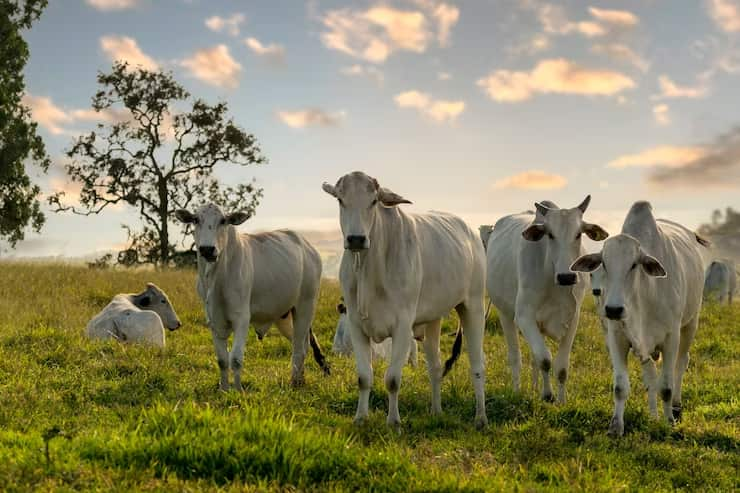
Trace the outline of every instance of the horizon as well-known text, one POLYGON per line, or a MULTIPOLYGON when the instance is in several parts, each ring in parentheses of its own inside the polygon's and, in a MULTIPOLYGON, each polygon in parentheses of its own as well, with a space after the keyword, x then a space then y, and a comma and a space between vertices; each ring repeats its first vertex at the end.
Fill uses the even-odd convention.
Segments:
MULTIPOLYGON (((109 71, 114 60, 172 71, 189 92, 210 102, 226 101, 236 122, 256 136, 270 164, 244 167, 221 166, 217 174, 226 185, 255 180, 265 193, 255 215, 239 230, 249 232, 281 228, 339 234, 337 203, 320 189, 323 181, 334 183, 341 175, 359 168, 414 203, 406 211, 444 210, 459 215, 474 228, 547 199, 572 208, 590 193, 593 199, 585 217, 616 233, 631 203, 650 199, 657 216, 675 220, 693 229, 710 220, 713 209, 740 208, 740 124, 733 102, 740 96, 740 7, 729 0, 717 0, 668 7, 662 2, 623 1, 617 7, 602 1, 585 4, 516 0, 485 4, 461 0, 323 1, 261 3, 129 0, 77 0, 50 3, 39 21, 26 33, 31 55, 25 70, 28 103, 54 164, 48 175, 32 172, 46 195, 59 190, 75 191, 60 169, 73 136, 93 129, 97 118, 89 109, 98 71, 109 71)), ((55 256, 74 258, 127 247, 121 223, 139 224, 133 210, 118 206, 92 218, 52 213, 46 205, 47 223, 40 234, 28 233, 15 249, 1 252, 4 258, 55 256)))

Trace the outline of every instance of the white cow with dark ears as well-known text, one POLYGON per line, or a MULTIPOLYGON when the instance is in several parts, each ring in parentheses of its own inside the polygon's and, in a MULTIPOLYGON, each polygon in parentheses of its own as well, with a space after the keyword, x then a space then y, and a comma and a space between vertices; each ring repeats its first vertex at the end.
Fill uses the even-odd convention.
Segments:
POLYGON ((338 200, 345 251, 340 266, 340 283, 347 310, 350 331, 358 372, 359 396, 355 422, 361 422, 368 416, 369 398, 373 377, 370 341, 379 342, 392 337, 391 361, 385 376, 385 383, 389 394, 388 425, 400 425, 398 401, 402 369, 406 362, 415 336, 423 339, 432 392, 431 409, 433 414, 441 414, 441 382, 443 374, 439 351, 441 321, 454 307, 460 316, 466 339, 476 400, 475 425, 480 428, 486 424, 484 387, 485 377, 483 346, 485 270, 485 256, 480 238, 459 218, 446 213, 406 214, 397 205, 411 203, 394 192, 380 186, 374 178, 358 171, 342 176, 334 186, 324 182, 323 189, 338 200))
POLYGON ((643 201, 634 204, 627 215, 621 233, 607 240, 601 252, 582 256, 573 263, 572 270, 580 272, 592 272, 601 266, 604 276, 602 287, 602 316, 607 317, 607 343, 613 368, 614 413, 609 428, 609 435, 620 436, 624 433, 624 407, 630 391, 627 358, 630 347, 641 362, 644 382, 648 390, 648 402, 651 415, 657 418, 657 397, 659 388, 666 420, 671 423, 680 418, 682 379, 689 363, 689 349, 697 329, 702 300, 704 274, 701 249, 710 243, 675 222, 654 218, 651 205, 643 201), (662 354, 663 364, 659 380, 654 361, 659 350, 662 354))
POLYGON ((308 344, 312 346, 315 358, 326 374, 329 369, 311 329, 319 293, 321 273, 321 260, 317 251, 301 236, 289 229, 255 234, 244 234, 237 232, 236 227, 250 218, 247 212, 224 213, 217 205, 207 204, 193 213, 186 210, 178 210, 175 215, 181 222, 193 225, 195 242, 198 254, 197 291, 204 303, 220 371, 220 389, 229 389, 229 366, 233 373, 235 390, 242 390, 241 377, 246 339, 250 324, 254 325, 260 339, 274 323, 283 335, 292 341, 292 364, 291 381, 293 385, 303 384, 304 362, 308 344), (234 336, 230 355, 227 349, 228 338, 233 332, 234 336))
POLYGON ((551 202, 536 203, 536 214, 529 211, 504 217, 496 223, 487 240, 487 258, 488 292, 493 304, 498 310, 508 349, 508 361, 511 368, 513 385, 517 392, 520 388, 521 357, 517 327, 522 332, 530 347, 532 355, 532 379, 534 389, 538 386, 538 372, 543 377, 542 398, 547 401, 554 401, 550 380, 553 359, 543 337, 546 336, 557 342, 558 348, 553 367, 559 383, 558 402, 565 402, 565 391, 570 355, 578 324, 580 308, 586 289, 585 275, 578 275, 570 270, 571 263, 585 251, 582 245, 582 233, 599 242, 609 235, 599 226, 582 220, 590 201, 589 195, 581 204, 571 209, 561 209, 551 202))

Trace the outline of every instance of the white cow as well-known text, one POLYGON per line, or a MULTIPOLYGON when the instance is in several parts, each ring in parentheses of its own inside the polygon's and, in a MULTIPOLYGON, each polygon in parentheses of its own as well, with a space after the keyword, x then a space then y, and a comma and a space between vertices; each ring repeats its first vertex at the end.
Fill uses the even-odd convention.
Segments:
MULTIPOLYGON (((339 315, 334 337, 332 351, 340 355, 349 356, 352 354, 352 346, 351 335, 348 326, 349 324, 346 312, 346 306, 342 303, 337 304, 337 311, 339 315)), ((382 359, 387 361, 390 359, 391 351, 392 339, 388 338, 379 344, 371 341, 372 356, 373 360, 382 359)), ((416 367, 418 363, 418 349, 415 339, 411 345, 408 362, 412 367, 416 367)))
POLYGON ((514 389, 520 390, 521 357, 517 329, 521 330, 532 351, 532 387, 537 388, 539 372, 543 379, 542 398, 547 401, 554 400, 549 377, 553 359, 542 335, 548 336, 559 344, 553 367, 559 383, 558 402, 565 402, 565 390, 570 354, 578 323, 580 307, 586 290, 585 275, 578 275, 570 270, 571 263, 584 252, 581 240, 582 233, 599 242, 609 235, 600 226, 583 221, 583 216, 590 202, 590 195, 578 206, 571 209, 559 209, 553 202, 536 203, 537 214, 526 212, 504 217, 497 222, 488 240, 487 250, 488 294, 498 311, 507 345, 514 389))
POLYGON ((711 262, 706 271, 704 285, 704 299, 716 301, 721 303, 727 300, 728 304, 732 304, 733 295, 736 289, 737 279, 737 275, 734 261, 725 259, 719 259, 711 262))
POLYGON ((440 391, 443 372, 439 352, 441 320, 454 307, 460 316, 466 337, 476 400, 475 425, 480 428, 487 423, 484 392, 485 375, 483 350, 485 258, 480 239, 460 218, 444 213, 406 214, 397 205, 411 202, 391 191, 381 187, 375 179, 361 172, 353 172, 340 178, 334 186, 324 183, 323 189, 338 200, 345 249, 340 268, 340 281, 349 321, 349 327, 358 370, 359 396, 355 422, 361 422, 368 416, 369 396, 373 378, 370 340, 379 342, 392 337, 392 357, 384 379, 389 395, 388 425, 399 425, 398 394, 401 382, 401 371, 407 359, 414 336, 423 338, 432 391, 431 410, 434 415, 442 412, 440 391))
POLYGON ((601 252, 582 256, 572 266, 573 271, 590 272, 601 266, 605 271, 603 315, 608 318, 607 342, 613 367, 614 414, 609 427, 609 435, 622 436, 624 429, 623 412, 630 388, 627 364, 627 357, 630 347, 641 363, 651 416, 657 417, 657 396, 659 387, 666 419, 670 424, 681 417, 681 382, 689 361, 689 348, 697 330, 702 299, 703 271, 701 246, 708 246, 708 242, 677 223, 654 218, 651 205, 643 201, 634 204, 628 213, 620 234, 606 241, 601 252), (662 353, 663 362, 660 383, 658 383, 655 364, 651 355, 657 351, 662 353))
POLYGON ((112 301, 87 324, 86 333, 89 338, 98 339, 116 339, 120 341, 146 343, 161 347, 165 347, 165 327, 170 330, 176 330, 182 325, 166 294, 153 283, 148 283, 146 290, 138 294, 119 294, 113 297, 112 301))
POLYGON ((241 391, 241 370, 243 366, 244 351, 249 325, 253 324, 260 339, 274 323, 281 333, 292 342, 292 362, 291 383, 296 386, 303 383, 304 362, 308 343, 312 346, 315 358, 326 374, 330 371, 311 329, 319 292, 321 273, 321 260, 319 254, 303 237, 292 231, 284 230, 254 234, 239 234, 235 227, 250 218, 247 212, 223 213, 219 207, 209 203, 193 214, 186 210, 177 210, 176 217, 184 223, 194 225, 194 236, 198 254, 197 291, 204 303, 220 371, 220 389, 229 389, 229 366, 234 374, 233 388, 241 391), (234 337, 230 355, 227 349, 228 338, 233 331, 234 337))

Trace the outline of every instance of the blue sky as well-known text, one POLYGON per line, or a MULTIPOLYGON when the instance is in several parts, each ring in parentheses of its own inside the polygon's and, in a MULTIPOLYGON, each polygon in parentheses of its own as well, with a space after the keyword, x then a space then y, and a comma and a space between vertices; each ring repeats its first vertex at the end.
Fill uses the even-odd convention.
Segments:
MULTIPOLYGON (((95 127, 88 110, 98 70, 108 70, 115 58, 172 71, 193 95, 212 101, 226 100, 237 122, 256 135, 271 163, 258 168, 230 169, 220 174, 226 183, 256 179, 266 194, 256 216, 243 227, 248 231, 284 227, 306 230, 338 229, 337 203, 321 191, 321 184, 358 168, 414 202, 409 211, 444 210, 460 214, 474 226, 493 222, 501 215, 532 207, 533 201, 547 199, 572 207, 588 193, 594 195, 589 217, 614 233, 632 201, 649 198, 658 214, 695 228, 714 208, 739 207, 740 195, 740 0, 550 2, 538 0, 237 1, 131 0, 53 0, 39 22, 26 34, 32 54, 26 70, 27 98, 52 156, 58 164, 74 135, 95 127)), ((126 237, 119 224, 136 221, 131 212, 122 207, 89 219, 50 213, 42 235, 30 235, 14 255, 79 255, 122 246, 126 237)), ((38 178, 46 192, 71 188, 58 171, 38 178)))

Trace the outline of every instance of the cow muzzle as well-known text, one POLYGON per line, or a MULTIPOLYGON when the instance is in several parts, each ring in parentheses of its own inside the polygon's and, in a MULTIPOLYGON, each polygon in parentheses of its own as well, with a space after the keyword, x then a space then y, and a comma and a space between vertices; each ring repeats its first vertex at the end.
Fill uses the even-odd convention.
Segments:
POLYGON ((616 306, 608 305, 604 307, 606 317, 611 320, 622 320, 624 317, 625 310, 623 306, 616 306))
POLYGON ((562 286, 571 286, 577 283, 577 275, 574 273, 559 273, 556 277, 557 283, 562 286))
POLYGON ((345 240, 345 249, 352 251, 359 251, 364 250, 369 248, 369 243, 367 237, 364 235, 348 235, 345 240))
POLYGON ((178 320, 173 327, 169 327, 167 328, 171 331, 174 331, 180 328, 182 324, 180 324, 182 323, 178 320))
POLYGON ((217 254, 215 246, 202 246, 198 248, 199 255, 209 262, 215 262, 217 259, 217 254))

